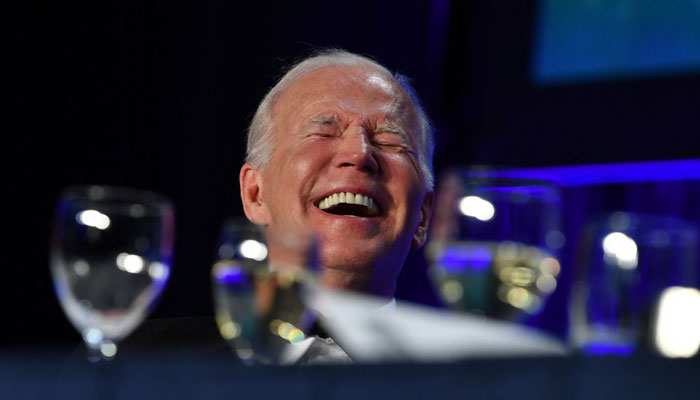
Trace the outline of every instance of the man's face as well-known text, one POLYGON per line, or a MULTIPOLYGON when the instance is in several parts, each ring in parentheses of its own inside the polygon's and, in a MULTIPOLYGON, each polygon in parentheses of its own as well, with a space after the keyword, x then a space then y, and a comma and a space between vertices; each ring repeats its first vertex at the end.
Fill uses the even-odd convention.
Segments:
MULTIPOLYGON (((258 212, 253 221, 281 231, 313 231, 320 240, 321 279, 326 286, 356 289, 379 294, 392 295, 396 279, 410 247, 423 245, 432 205, 432 193, 426 193, 417 155, 419 123, 412 101, 395 81, 370 67, 333 66, 316 69, 302 76, 279 95, 273 110, 275 148, 268 163, 258 175, 258 212)), ((242 189, 246 181, 241 173, 242 189)))

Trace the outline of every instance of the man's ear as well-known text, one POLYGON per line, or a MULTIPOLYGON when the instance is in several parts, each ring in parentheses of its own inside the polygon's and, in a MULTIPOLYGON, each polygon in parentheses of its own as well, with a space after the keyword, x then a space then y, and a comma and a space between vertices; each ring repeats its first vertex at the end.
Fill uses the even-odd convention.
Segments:
POLYGON ((427 234, 434 204, 435 193, 431 190, 426 193, 420 208, 420 220, 413 237, 412 244, 414 249, 420 248, 425 242, 427 238, 427 234))
POLYGON ((247 218, 255 224, 265 226, 269 225, 270 215, 263 198, 262 171, 246 162, 241 169, 239 177, 240 191, 244 212, 247 218))

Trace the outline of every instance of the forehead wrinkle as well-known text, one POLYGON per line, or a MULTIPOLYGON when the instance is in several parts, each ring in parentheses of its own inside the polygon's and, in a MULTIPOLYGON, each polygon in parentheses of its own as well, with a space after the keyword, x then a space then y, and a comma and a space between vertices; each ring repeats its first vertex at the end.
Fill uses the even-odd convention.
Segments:
MULTIPOLYGON (((298 129, 303 129, 315 124, 332 122, 336 125, 341 125, 337 116, 337 112, 328 110, 329 107, 338 106, 340 105, 331 98, 329 99, 327 95, 316 96, 305 93, 296 102, 300 106, 297 113, 289 113, 289 110, 284 117, 286 119, 296 117, 293 115, 308 115, 302 117, 302 121, 297 124, 298 129)), ((276 126, 280 117, 278 108, 283 101, 278 101, 275 105, 275 109, 273 109, 273 122, 276 126)), ((284 102, 286 108, 290 107, 286 103, 291 100, 287 97, 284 102)))
MULTIPOLYGON (((278 112, 282 102, 287 103, 287 109, 290 101, 302 106, 301 113, 307 110, 312 115, 307 121, 302 123, 300 127, 305 127, 312 123, 331 122, 339 126, 347 119, 359 119, 362 124, 376 127, 379 121, 390 121, 389 125, 384 123, 385 131, 398 134, 408 143, 415 147, 416 143, 407 130, 412 130, 410 126, 414 122, 411 113, 413 103, 398 82, 391 76, 386 76, 376 71, 367 72, 366 68, 360 67, 360 74, 350 73, 336 80, 331 80, 327 82, 335 88, 341 88, 349 82, 368 85, 378 92, 366 91, 359 96, 369 96, 374 101, 385 102, 381 116, 366 114, 363 106, 358 109, 352 104, 353 98, 340 98, 329 93, 319 94, 306 92, 303 88, 298 86, 302 80, 309 79, 308 75, 304 75, 291 84, 282 92, 273 104, 272 116, 274 126, 278 121, 278 112)), ((306 74, 315 74, 318 70, 314 70, 306 74)))

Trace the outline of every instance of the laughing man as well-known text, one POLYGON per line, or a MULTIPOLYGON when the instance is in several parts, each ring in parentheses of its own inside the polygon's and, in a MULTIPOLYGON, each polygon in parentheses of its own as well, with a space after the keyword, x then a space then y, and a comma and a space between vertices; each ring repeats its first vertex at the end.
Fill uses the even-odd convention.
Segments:
POLYGON ((263 99, 253 119, 248 134, 247 157, 239 176, 244 211, 249 220, 268 229, 298 231, 311 229, 320 241, 320 282, 327 288, 352 290, 390 298, 394 295, 397 278, 411 247, 421 247, 425 241, 434 198, 432 168, 432 134, 426 117, 405 78, 394 75, 373 60, 343 51, 329 51, 306 59, 291 68, 263 99))

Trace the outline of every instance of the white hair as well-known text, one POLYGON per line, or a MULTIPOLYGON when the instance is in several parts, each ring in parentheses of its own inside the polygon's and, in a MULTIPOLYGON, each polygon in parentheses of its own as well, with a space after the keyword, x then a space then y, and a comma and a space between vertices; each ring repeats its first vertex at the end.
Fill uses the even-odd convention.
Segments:
POLYGON ((411 86, 407 77, 399 74, 393 74, 387 69, 372 59, 345 51, 332 49, 323 51, 305 59, 291 67, 288 71, 265 96, 259 106, 252 120, 248 131, 246 155, 246 161, 258 168, 263 168, 269 160, 274 149, 273 120, 272 114, 274 103, 283 91, 303 75, 319 68, 331 66, 372 66, 384 74, 393 78, 406 92, 414 104, 419 121, 418 149, 418 160, 427 189, 432 189, 434 180, 432 168, 433 146, 433 139, 432 128, 414 90, 411 86))

